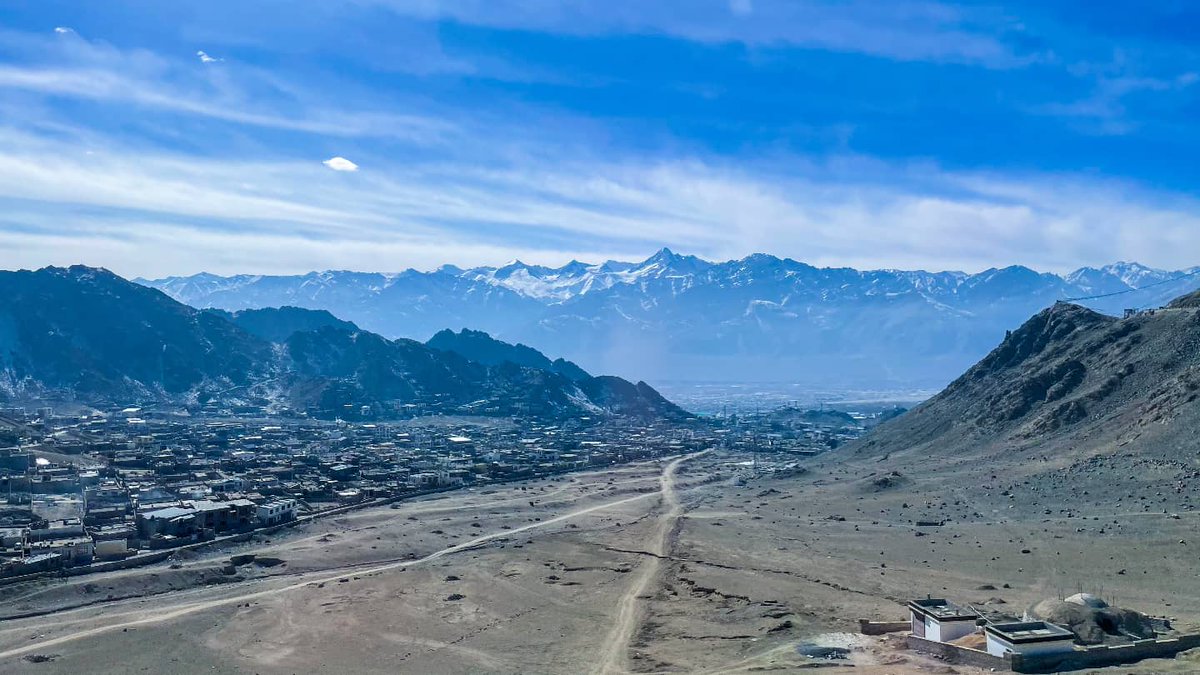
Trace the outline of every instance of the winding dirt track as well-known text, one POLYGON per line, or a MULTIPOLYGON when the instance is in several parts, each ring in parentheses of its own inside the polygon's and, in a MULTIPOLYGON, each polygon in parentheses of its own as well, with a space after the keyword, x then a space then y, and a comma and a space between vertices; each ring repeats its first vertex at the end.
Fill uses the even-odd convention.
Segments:
MULTIPOLYGON (((674 500, 672 480, 667 478, 685 457, 673 461, 665 468, 662 479, 663 491, 659 493, 651 492, 623 498, 579 509, 541 521, 481 536, 440 550, 421 558, 388 563, 368 568, 356 566, 351 570, 330 574, 328 570, 305 575, 301 581, 280 587, 245 593, 209 600, 179 603, 173 606, 111 614, 100 617, 90 617, 85 621, 108 620, 112 622, 67 633, 52 638, 32 641, 25 645, 0 652, 0 659, 23 655, 49 647, 127 628, 168 621, 193 613, 286 593, 314 585, 336 581, 356 575, 368 575, 426 564, 443 557, 474 548, 489 541, 540 528, 551 526, 588 514, 650 498, 658 494, 670 494, 674 500)), ((60 627, 72 621, 54 620, 71 610, 46 616, 51 621, 44 628, 60 627)), ((38 627, 24 624, 20 630, 28 630, 38 627)))
POLYGON ((675 487, 675 472, 682 463, 708 452, 704 451, 675 459, 666 466, 660 477, 660 492, 663 510, 652 533, 647 550, 655 556, 646 556, 639 566, 637 576, 620 601, 616 620, 603 644, 603 649, 598 663, 592 672, 597 675, 628 672, 628 654, 630 645, 640 622, 637 600, 644 595, 659 574, 662 556, 667 556, 668 540, 682 512, 675 487))

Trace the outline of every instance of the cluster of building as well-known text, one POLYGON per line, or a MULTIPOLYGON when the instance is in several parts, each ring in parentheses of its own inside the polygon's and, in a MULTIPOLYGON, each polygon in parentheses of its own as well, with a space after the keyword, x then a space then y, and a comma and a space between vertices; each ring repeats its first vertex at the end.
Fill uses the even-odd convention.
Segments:
POLYGON ((905 411, 902 407, 884 407, 868 412, 843 411, 824 408, 816 409, 788 405, 771 410, 719 418, 736 440, 735 447, 803 456, 812 456, 841 446, 860 437, 869 429, 905 411))
POLYGON ((1045 621, 1024 621, 1002 620, 994 622, 987 619, 977 610, 966 608, 944 599, 928 598, 910 601, 909 606, 912 636, 939 643, 954 644, 972 637, 981 638, 987 654, 999 657, 1014 653, 1035 654, 1070 652, 1074 650, 1076 636, 1069 630, 1045 621))
POLYGON ((1148 616, 1133 610, 1113 607, 1098 597, 1083 592, 1059 600, 1046 600, 1032 606, 1019 617, 995 611, 987 607, 965 606, 940 598, 927 597, 909 602, 909 646, 917 650, 933 653, 951 662, 1022 672, 1055 672, 1136 662, 1148 658, 1169 658, 1200 645, 1200 635, 1177 634, 1168 618, 1148 616))
POLYGON ((434 415, 401 422, 323 421, 307 418, 266 418, 251 410, 197 416, 126 406, 80 414, 56 414, 52 408, 0 408, 0 428, 12 441, 7 448, 0 433, 0 492, 6 503, 0 510, 0 576, 13 576, 130 557, 210 541, 350 507, 466 486, 524 479, 718 447, 755 454, 754 468, 759 468, 759 456, 775 455, 786 470, 795 470, 795 457, 820 453, 861 432, 863 426, 846 416, 814 420, 765 415, 655 423, 585 417, 561 423, 503 418, 481 423, 434 415))
POLYGON ((14 447, 0 447, 0 493, 8 501, 0 515, 0 576, 11 576, 110 560, 207 541, 357 505, 473 485, 509 481, 674 454, 711 446, 719 438, 711 425, 580 419, 562 424, 497 420, 494 424, 456 423, 448 418, 432 418, 423 423, 358 423, 240 418, 190 418, 127 407, 106 413, 91 412, 82 416, 55 416, 51 410, 0 410, 0 420, 19 420, 26 437, 14 447))

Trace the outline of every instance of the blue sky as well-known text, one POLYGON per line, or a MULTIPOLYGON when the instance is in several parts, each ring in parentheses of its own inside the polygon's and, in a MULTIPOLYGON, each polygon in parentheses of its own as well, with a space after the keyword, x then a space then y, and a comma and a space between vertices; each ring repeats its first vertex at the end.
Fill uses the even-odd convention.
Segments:
POLYGON ((1055 271, 1125 259, 1173 269, 1200 264, 1200 126, 1200 6, 1189 2, 1122 3, 1084 2, 972 3, 767 0, 274 0, 201 2, 9 0, 0 6, 0 268, 85 262, 132 276, 217 272, 297 272, 324 268, 376 270, 483 264, 641 258, 662 246, 721 260, 763 251, 822 265, 974 270, 1017 263, 1055 271))

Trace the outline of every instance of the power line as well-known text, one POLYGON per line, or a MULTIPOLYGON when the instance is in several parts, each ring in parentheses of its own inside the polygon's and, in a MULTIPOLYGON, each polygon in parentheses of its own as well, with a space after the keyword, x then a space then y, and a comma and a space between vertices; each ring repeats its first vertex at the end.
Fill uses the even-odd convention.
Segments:
POLYGON ((1104 294, 1071 298, 1066 298, 1065 301, 1070 302, 1099 299, 1117 296, 1144 290, 1194 276, 1200 275, 1200 267, 1193 270, 1173 278, 1163 280, 1135 288, 1130 288, 1125 290, 1104 294))

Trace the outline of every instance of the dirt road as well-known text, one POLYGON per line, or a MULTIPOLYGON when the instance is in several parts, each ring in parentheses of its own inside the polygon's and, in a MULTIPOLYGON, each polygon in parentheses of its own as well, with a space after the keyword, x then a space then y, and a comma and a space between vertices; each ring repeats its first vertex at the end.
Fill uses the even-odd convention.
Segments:
MULTIPOLYGON (((541 528, 549 527, 589 514, 652 498, 660 493, 651 492, 608 501, 528 524, 479 536, 439 550, 420 558, 394 562, 366 568, 356 566, 349 570, 332 573, 328 570, 299 576, 301 580, 284 586, 250 592, 245 592, 208 600, 180 602, 145 610, 106 614, 101 617, 92 616, 76 621, 63 618, 78 610, 70 610, 47 615, 47 623, 39 625, 22 624, 14 630, 26 631, 51 630, 75 623, 85 624, 90 626, 41 640, 35 640, 21 646, 0 651, 0 659, 19 656, 85 638, 138 626, 166 622, 187 615, 206 610, 233 605, 331 582, 337 582, 351 576, 365 576, 423 565, 447 556, 475 548, 490 541, 541 528), (105 623, 96 627, 98 621, 105 623)), ((674 491, 665 477, 685 458, 680 458, 670 463, 664 471, 664 488, 674 491)))
POLYGON ((700 452, 675 459, 666 466, 660 477, 660 490, 662 511, 650 538, 647 550, 653 556, 646 556, 639 566, 637 575, 619 602, 617 617, 604 643, 598 664, 592 672, 598 674, 628 672, 627 664, 629 647, 639 623, 638 599, 645 594, 659 575, 662 557, 668 554, 668 540, 682 512, 682 508, 675 488, 675 474, 680 464, 705 453, 700 452))
MULTIPOLYGON (((1186 575, 1190 518, 1144 517, 1060 520, 1011 508, 985 523, 952 522, 913 537, 913 489, 873 490, 840 469, 809 475, 726 481, 746 457, 713 450, 709 454, 460 493, 388 508, 364 509, 234 549, 215 550, 181 564, 45 581, 9 590, 9 611, 45 613, 0 621, 0 671, 46 675, 94 672, 134 675, 150 672, 287 675, 296 672, 461 674, 465 673, 698 672, 716 675, 761 671, 914 674, 934 672, 945 665, 904 649, 901 640, 853 636, 855 617, 901 617, 905 597, 939 588, 956 598, 1018 610, 1053 591, 1052 584, 1077 570, 1097 570, 1107 585, 1141 593, 1136 610, 1168 606, 1188 629, 1198 603, 1192 576, 1186 575), (803 644, 849 648, 846 660, 818 663, 796 648, 803 644), (285 562, 266 566, 240 565, 231 576, 224 565, 237 552, 285 562)), ((1157 662, 1139 672, 1188 672, 1195 662, 1157 662)), ((933 507, 955 493, 939 486, 933 507)), ((955 665, 964 675, 978 670, 955 665)))

